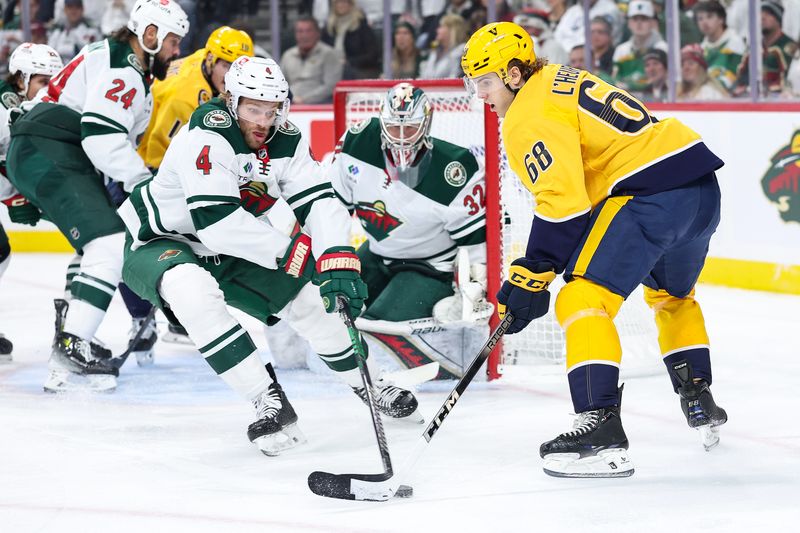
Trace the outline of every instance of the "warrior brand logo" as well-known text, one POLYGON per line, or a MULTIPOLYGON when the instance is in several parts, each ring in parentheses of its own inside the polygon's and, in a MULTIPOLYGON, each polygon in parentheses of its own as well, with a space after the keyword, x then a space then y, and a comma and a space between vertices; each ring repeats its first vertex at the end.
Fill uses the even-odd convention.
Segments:
POLYGON ((373 203, 367 203, 359 202, 355 210, 356 214, 365 230, 373 237, 377 240, 380 241, 388 237, 391 232, 403 224, 401 221, 387 211, 384 202, 379 200, 373 203))
POLYGON ((771 159, 771 168, 767 171, 762 179, 762 187, 766 196, 776 207, 782 219, 786 222, 800 222, 800 130, 796 130, 792 136, 790 143, 779 150, 771 159))
POLYGON ((226 128, 232 125, 232 120, 230 116, 227 112, 220 110, 214 110, 205 115, 203 119, 203 124, 208 127, 213 128, 226 128))
POLYGON ((467 181, 467 171, 463 164, 457 161, 453 161, 446 166, 444 172, 444 177, 447 183, 455 187, 460 187, 467 181))
POLYGON ((172 249, 164 251, 158 258, 157 261, 159 262, 173 258, 178 256, 181 254, 181 250, 172 249))
POLYGON ((268 186, 264 182, 252 181, 239 187, 240 191, 241 205, 245 210, 258 217, 270 210, 277 200, 277 198, 273 197, 268 194, 268 186))
POLYGON ((310 248, 307 244, 301 241, 298 241, 294 250, 291 256, 291 260, 287 266, 286 271, 290 276, 297 278, 300 276, 307 260, 310 248))

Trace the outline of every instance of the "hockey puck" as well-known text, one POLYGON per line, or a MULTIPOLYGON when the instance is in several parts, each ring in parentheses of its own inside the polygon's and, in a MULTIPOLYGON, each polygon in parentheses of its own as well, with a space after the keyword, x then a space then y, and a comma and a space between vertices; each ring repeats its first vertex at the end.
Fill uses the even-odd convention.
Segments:
POLYGON ((413 494, 413 488, 409 486, 404 485, 400 485, 394 496, 400 498, 410 498, 413 494))

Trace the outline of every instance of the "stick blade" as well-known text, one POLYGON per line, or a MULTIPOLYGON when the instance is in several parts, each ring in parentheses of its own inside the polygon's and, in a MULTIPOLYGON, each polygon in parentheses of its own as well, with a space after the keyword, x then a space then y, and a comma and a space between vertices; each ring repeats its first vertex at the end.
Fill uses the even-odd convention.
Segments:
POLYGON ((386 501, 399 492, 398 496, 405 497, 410 496, 410 487, 405 487, 401 490, 393 483, 389 474, 335 474, 316 470, 309 475, 308 482, 309 489, 315 494, 325 497, 349 500, 372 501, 386 501))

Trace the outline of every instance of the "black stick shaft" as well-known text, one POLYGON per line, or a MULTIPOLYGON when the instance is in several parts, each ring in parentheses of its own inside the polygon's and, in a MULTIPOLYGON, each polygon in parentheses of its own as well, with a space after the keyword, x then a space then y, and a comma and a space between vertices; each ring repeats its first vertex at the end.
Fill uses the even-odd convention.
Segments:
POLYGON ((365 389, 374 429, 379 450, 385 473, 391 476, 393 471, 388 445, 380 414, 375 407, 372 382, 367 365, 360 334, 356 327, 346 298, 340 295, 337 300, 340 315, 347 328, 365 389))

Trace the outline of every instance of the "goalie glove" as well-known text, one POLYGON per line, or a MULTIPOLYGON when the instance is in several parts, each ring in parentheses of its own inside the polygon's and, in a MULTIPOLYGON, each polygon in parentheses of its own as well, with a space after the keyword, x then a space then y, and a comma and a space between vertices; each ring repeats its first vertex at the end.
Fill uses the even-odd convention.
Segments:
POLYGON ((316 275, 315 284, 319 285, 321 295, 326 312, 332 313, 337 311, 336 297, 341 294, 348 299, 351 315, 355 318, 360 314, 368 294, 366 285, 360 277, 361 267, 360 259, 356 254, 354 248, 347 246, 331 247, 321 255, 316 264, 316 275))
POLYGON ((35 226, 41 217, 41 213, 39 209, 28 201, 26 198, 18 194, 2 201, 7 207, 10 220, 15 223, 24 224, 35 226))
POLYGON ((498 308, 498 313, 501 319, 509 312, 515 319, 506 331, 507 334, 513 334, 522 330, 533 320, 543 316, 548 312, 550 297, 548 289, 550 283, 557 277, 553 269, 547 270, 549 264, 535 261, 525 258, 521 258, 514 261, 509 268, 509 276, 497 294, 498 308))
POLYGON ((462 269, 461 263, 464 259, 460 254, 458 273, 454 284, 455 294, 438 301, 433 308, 433 317, 442 324, 449 324, 462 323, 480 325, 486 325, 494 310, 494 306, 486 298, 486 286, 487 280, 486 265, 482 263, 467 264, 467 269, 462 269))

